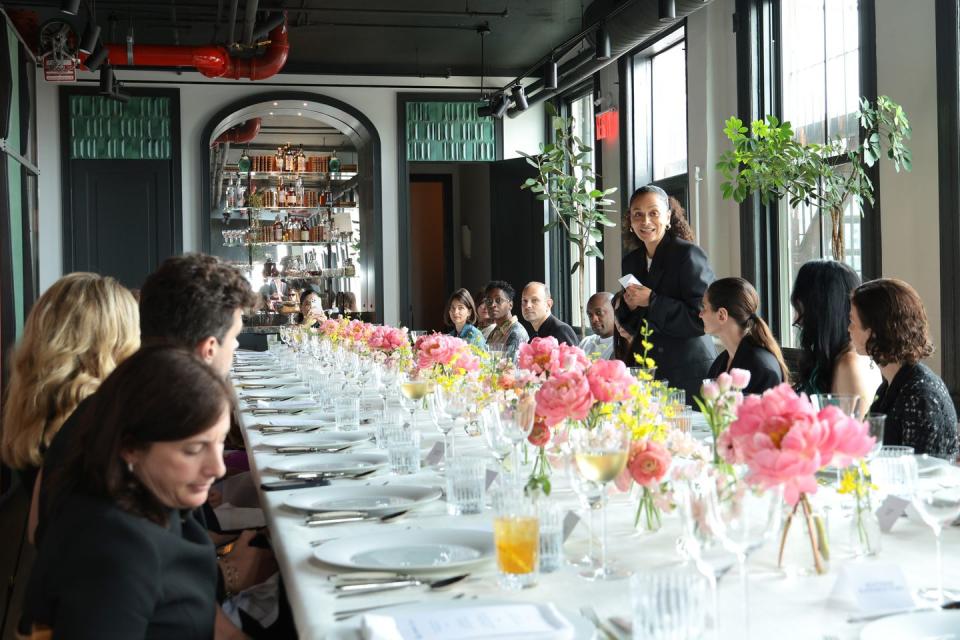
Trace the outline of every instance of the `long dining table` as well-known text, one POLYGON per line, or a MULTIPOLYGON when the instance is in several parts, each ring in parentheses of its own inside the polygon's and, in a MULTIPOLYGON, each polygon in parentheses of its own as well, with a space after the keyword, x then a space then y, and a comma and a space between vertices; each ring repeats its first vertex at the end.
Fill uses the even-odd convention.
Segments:
MULTIPOLYGON (((536 585, 518 592, 500 589, 494 559, 469 567, 469 577, 447 588, 434 590, 421 586, 346 598, 336 596, 333 583, 351 570, 321 562, 313 553, 332 541, 371 535, 425 535, 430 530, 475 530, 492 534, 493 515, 489 506, 478 515, 448 515, 443 499, 424 504, 395 519, 306 526, 304 513, 286 505, 310 495, 322 496, 327 486, 286 490, 257 490, 300 639, 359 638, 363 613, 337 621, 337 613, 352 609, 387 610, 388 604, 416 604, 439 611, 471 603, 551 603, 558 611, 582 622, 581 609, 590 607, 602 623, 595 636, 593 623, 585 637, 631 637, 610 620, 632 620, 630 580, 588 581, 567 561, 556 572, 540 574, 536 585)), ((866 623, 857 619, 862 614, 851 594, 842 588, 853 568, 868 565, 882 572, 898 567, 911 588, 935 586, 936 574, 933 531, 915 517, 899 517, 890 532, 882 535, 882 552, 870 558, 853 558, 847 545, 851 521, 839 495, 829 487, 820 487, 820 498, 832 506, 828 520, 833 551, 826 575, 787 575, 776 566, 777 535, 748 557, 750 638, 859 639, 866 623)), ((262 426, 307 424, 318 432, 335 431, 332 416, 310 406, 305 383, 296 380, 294 370, 283 370, 271 354, 238 352, 233 375, 243 409, 244 436, 255 485, 279 481, 278 467, 290 468, 289 461, 341 454, 277 454, 262 426), (268 395, 245 383, 258 375, 275 381, 268 395)), ((661 530, 639 534, 634 527, 635 503, 628 494, 611 492, 608 504, 608 561, 635 573, 683 563, 677 544, 681 527, 677 514, 665 514, 661 530)), ((717 638, 744 638, 742 593, 735 567, 718 580, 717 638)), ((551 500, 582 518, 564 543, 563 553, 568 561, 585 555, 591 537, 581 504, 562 471, 553 470, 551 500)), ((386 465, 359 479, 332 479, 330 487, 407 485, 443 488, 446 480, 434 465, 410 475, 392 475, 386 465)), ((960 527, 947 527, 942 535, 945 586, 960 592, 960 556, 955 552, 960 536, 960 527)), ((454 438, 457 453, 485 454, 484 438, 457 428, 454 438)), ((441 439, 427 412, 415 414, 415 427, 423 433, 425 450, 441 439)), ((373 390, 361 390, 361 417, 373 419, 371 408, 378 396, 373 390)), ((349 449, 349 454, 384 454, 372 440, 364 439, 349 449)), ((497 462, 490 456, 490 470, 497 470, 497 462)))

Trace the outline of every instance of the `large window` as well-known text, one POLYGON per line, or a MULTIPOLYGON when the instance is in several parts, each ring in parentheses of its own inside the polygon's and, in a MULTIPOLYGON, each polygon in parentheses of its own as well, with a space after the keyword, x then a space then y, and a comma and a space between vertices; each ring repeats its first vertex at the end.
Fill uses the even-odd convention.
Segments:
MULTIPOLYGON (((798 139, 806 143, 824 143, 841 138, 849 150, 858 144, 859 129, 856 114, 862 89, 860 85, 860 42, 858 0, 780 0, 780 34, 782 117, 791 122, 798 139)), ((780 207, 779 265, 781 335, 786 345, 796 346, 796 337, 787 328, 793 316, 789 303, 789 292, 798 270, 806 261, 832 256, 830 218, 810 206, 791 208, 784 201, 780 207)), ((843 215, 845 262, 862 275, 863 266, 862 217, 859 208, 848 203, 843 215)), ((842 171, 842 156, 838 156, 837 163, 842 171)))
POLYGON ((687 111, 685 30, 681 27, 672 31, 652 45, 632 55, 631 59, 632 77, 632 143, 633 189, 652 182, 660 186, 679 199, 682 205, 686 206, 687 178, 687 111))

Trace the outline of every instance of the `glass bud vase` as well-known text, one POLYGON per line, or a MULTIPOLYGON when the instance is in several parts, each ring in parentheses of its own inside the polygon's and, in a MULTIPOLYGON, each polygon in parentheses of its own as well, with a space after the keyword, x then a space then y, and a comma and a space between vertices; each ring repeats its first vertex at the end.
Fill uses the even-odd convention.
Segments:
POLYGON ((796 505, 786 505, 781 531, 778 555, 778 565, 783 572, 789 576, 823 575, 828 572, 832 550, 830 545, 828 511, 806 494, 802 494, 796 505))
POLYGON ((850 520, 849 537, 852 553, 856 557, 875 556, 881 551, 881 533, 878 518, 872 509, 869 499, 860 499, 857 503, 850 520))
POLYGON ((636 507, 634 518, 634 526, 636 533, 640 535, 654 533, 660 530, 662 526, 662 513, 660 507, 655 503, 653 492, 648 488, 635 483, 632 485, 632 493, 636 507))

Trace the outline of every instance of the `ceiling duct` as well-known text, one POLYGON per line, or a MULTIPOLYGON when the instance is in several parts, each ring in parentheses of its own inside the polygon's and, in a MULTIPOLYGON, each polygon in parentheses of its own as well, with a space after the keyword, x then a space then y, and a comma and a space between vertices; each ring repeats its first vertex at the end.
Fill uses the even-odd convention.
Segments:
MULTIPOLYGON (((268 44, 262 55, 251 57, 232 56, 226 48, 219 46, 182 46, 109 44, 102 45, 107 49, 109 62, 114 66, 137 67, 193 67, 206 77, 260 80, 273 76, 280 71, 286 62, 289 51, 287 26, 285 21, 270 31, 268 44)), ((80 54, 80 58, 83 63, 87 56, 80 54)))
MULTIPOLYGON (((657 2, 648 2, 641 0, 627 0, 623 2, 616 0, 595 0, 584 12, 584 25, 603 24, 610 39, 611 55, 608 60, 597 60, 594 55, 596 30, 591 30, 586 39, 589 45, 588 49, 560 66, 558 87, 552 90, 544 88, 542 78, 525 87, 529 105, 537 104, 580 83, 620 57, 672 26, 676 21, 662 22, 657 2), (611 13, 615 14, 612 19, 606 19, 611 13)), ((713 0, 675 0, 676 20, 680 20, 709 4, 713 0)), ((510 112, 509 116, 514 117, 521 112, 510 112)), ((542 60, 536 68, 541 68, 542 60)))
POLYGON ((260 132, 261 128, 261 118, 257 117, 248 120, 226 131, 215 139, 211 146, 223 143, 246 143, 255 139, 260 132))

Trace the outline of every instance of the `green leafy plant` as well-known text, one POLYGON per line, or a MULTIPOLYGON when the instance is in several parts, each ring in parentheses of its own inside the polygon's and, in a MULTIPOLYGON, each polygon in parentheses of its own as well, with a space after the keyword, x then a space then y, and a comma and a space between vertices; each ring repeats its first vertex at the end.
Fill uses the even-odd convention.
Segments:
POLYGON ((597 245, 603 236, 602 227, 612 227, 617 225, 607 215, 608 207, 614 202, 606 197, 615 192, 616 188, 596 189, 597 176, 594 171, 591 155, 592 148, 572 132, 573 119, 560 117, 549 102, 547 106, 554 133, 554 142, 540 145, 540 153, 535 155, 519 152, 538 173, 537 178, 528 178, 520 188, 532 190, 538 200, 549 202, 557 217, 544 226, 544 233, 560 225, 565 231, 570 243, 577 249, 578 258, 571 268, 570 274, 578 273, 578 289, 581 306, 579 310, 581 337, 585 334, 586 321, 584 305, 586 301, 585 282, 585 262, 588 257, 603 259, 603 254, 597 245))
POLYGON ((859 210, 865 201, 874 203, 874 186, 867 173, 884 154, 892 161, 897 172, 911 169, 911 153, 906 144, 911 132, 907 117, 901 106, 886 96, 879 96, 874 104, 863 97, 856 115, 863 134, 861 144, 847 151, 845 140, 838 138, 826 144, 804 144, 796 139, 790 122, 780 122, 774 115, 752 122, 749 131, 740 119, 732 117, 726 121, 724 132, 734 147, 722 155, 716 166, 724 178, 721 187, 723 198, 743 202, 751 193, 758 193, 764 205, 775 199, 786 198, 792 208, 802 203, 818 208, 822 214, 830 214, 833 257, 838 260, 844 259, 843 209, 850 198, 859 210))

